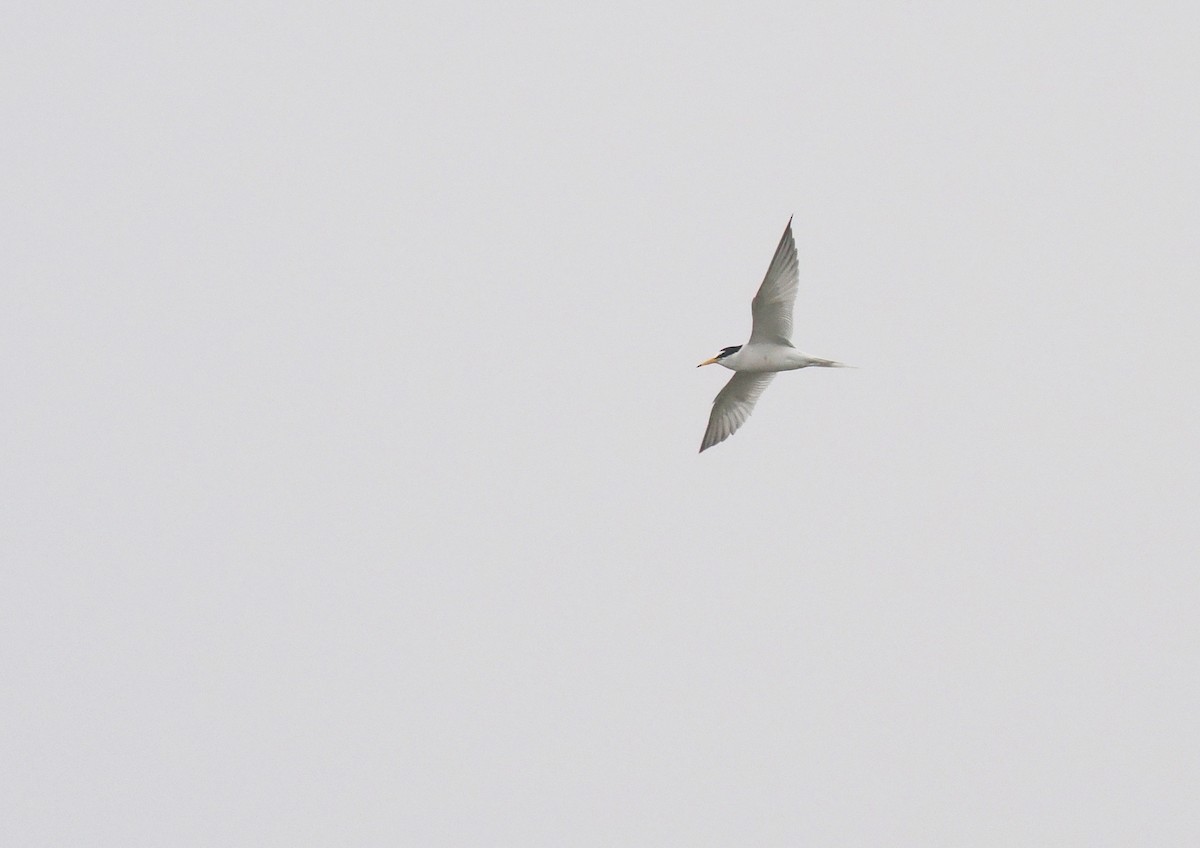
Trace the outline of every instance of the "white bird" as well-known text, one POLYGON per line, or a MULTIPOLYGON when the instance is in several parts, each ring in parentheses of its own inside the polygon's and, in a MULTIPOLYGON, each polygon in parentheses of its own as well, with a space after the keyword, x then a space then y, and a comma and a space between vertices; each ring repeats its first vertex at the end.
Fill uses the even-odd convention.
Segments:
POLYGON ((766 275, 752 303, 752 329, 749 341, 744 345, 727 347, 715 356, 701 363, 698 367, 716 363, 737 372, 715 398, 706 431, 700 448, 701 452, 723 441, 737 431, 748 418, 760 396, 777 372, 813 366, 832 367, 849 367, 839 362, 810 356, 795 349, 791 342, 793 306, 799 285, 797 254, 789 219, 766 275))

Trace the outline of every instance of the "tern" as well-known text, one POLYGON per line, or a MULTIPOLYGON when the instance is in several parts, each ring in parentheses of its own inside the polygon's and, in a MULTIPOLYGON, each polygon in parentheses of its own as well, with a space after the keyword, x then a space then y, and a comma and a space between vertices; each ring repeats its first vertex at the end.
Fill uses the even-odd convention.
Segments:
POLYGON ((827 367, 850 367, 840 362, 811 356, 796 349, 791 343, 793 307, 799 284, 797 253, 789 219, 764 279, 752 302, 752 330, 748 343, 723 348, 719 354, 697 365, 719 364, 736 372, 727 384, 715 397, 707 428, 700 448, 701 452, 723 441, 736 432, 749 417, 756 403, 777 372, 814 366, 827 367))

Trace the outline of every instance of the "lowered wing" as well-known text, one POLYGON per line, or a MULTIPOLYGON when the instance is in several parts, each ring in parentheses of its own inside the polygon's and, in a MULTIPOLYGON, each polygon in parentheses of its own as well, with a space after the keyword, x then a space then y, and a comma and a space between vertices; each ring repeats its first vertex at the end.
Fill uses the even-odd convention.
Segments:
POLYGON ((737 431, 750 415, 757 401, 774 376, 776 372, 737 372, 715 398, 706 431, 700 448, 701 452, 723 441, 737 431))

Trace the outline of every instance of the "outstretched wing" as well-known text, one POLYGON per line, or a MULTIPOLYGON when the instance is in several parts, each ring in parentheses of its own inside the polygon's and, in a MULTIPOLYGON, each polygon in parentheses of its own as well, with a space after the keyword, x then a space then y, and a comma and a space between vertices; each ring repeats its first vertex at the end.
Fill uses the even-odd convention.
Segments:
POLYGON ((737 431, 750 415, 757 401, 774 376, 775 372, 743 372, 735 374, 715 398, 707 427, 700 450, 702 452, 712 446, 721 442, 737 431))
POLYGON ((789 220, 765 277, 752 303, 752 313, 753 325, 749 343, 769 343, 790 345, 793 307, 799 284, 797 253, 789 220))

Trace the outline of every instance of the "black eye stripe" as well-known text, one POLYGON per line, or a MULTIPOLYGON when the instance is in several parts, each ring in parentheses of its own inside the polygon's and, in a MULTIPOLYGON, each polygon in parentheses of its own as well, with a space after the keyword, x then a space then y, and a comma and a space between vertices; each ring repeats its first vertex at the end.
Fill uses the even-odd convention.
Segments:
POLYGON ((742 346, 738 345, 739 346, 734 346, 723 348, 721 352, 718 356, 718 359, 726 357, 740 350, 742 346))

